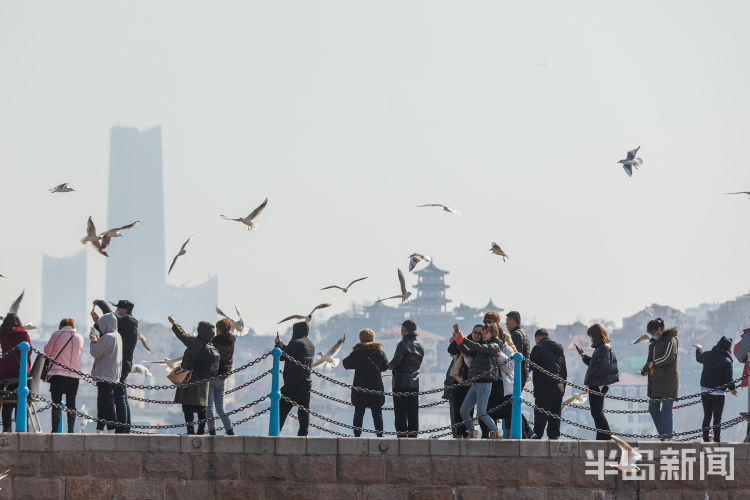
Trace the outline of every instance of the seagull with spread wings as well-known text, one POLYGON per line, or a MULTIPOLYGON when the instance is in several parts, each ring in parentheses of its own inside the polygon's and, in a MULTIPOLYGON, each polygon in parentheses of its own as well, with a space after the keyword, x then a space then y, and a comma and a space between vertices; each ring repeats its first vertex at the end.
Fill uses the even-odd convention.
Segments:
POLYGON ((626 159, 620 160, 617 163, 622 164, 623 168, 629 177, 632 177, 632 169, 637 168, 643 164, 641 157, 635 158, 641 146, 639 146, 627 152, 626 159))
POLYGON ((277 324, 279 324, 292 319, 298 319, 303 320, 308 323, 310 322, 313 314, 316 310, 326 308, 331 306, 332 304, 328 303, 324 303, 316 306, 307 316, 299 315, 292 315, 285 318, 278 322, 277 324))
POLYGON ((109 237, 106 238, 106 245, 103 247, 99 237, 97 236, 96 229, 91 216, 89 216, 87 224, 87 234, 80 241, 84 245, 88 242, 101 254, 108 258, 108 254, 105 250, 109 243, 109 237))
POLYGON ((226 216, 222 214, 220 216, 226 220, 228 220, 240 222, 246 225, 248 230, 252 230, 256 227, 254 221, 255 218, 259 216, 266 206, 268 202, 268 198, 266 198, 264 202, 252 211, 247 217, 241 218, 231 218, 226 216))
POLYGON ((407 292, 406 287, 404 276, 400 269, 397 269, 398 277, 401 291, 401 295, 396 295, 382 299, 381 299, 376 302, 381 302, 387 300, 396 298, 400 298, 402 303, 408 303, 411 292, 407 292))
POLYGON ((142 344, 145 350, 149 353, 151 353, 151 349, 149 347, 146 342, 147 342, 146 338, 140 333, 138 333, 138 339, 142 344))
POLYGON ((344 293, 348 293, 349 288, 355 283, 363 280, 367 279, 367 277, 364 277, 353 280, 345 287, 343 287, 336 285, 327 286, 323 288, 320 289, 322 290, 331 289, 335 288, 340 290, 344 292, 344 293))
POLYGON ((217 314, 230 321, 232 325, 231 328, 236 331, 238 336, 242 336, 245 332, 244 321, 239 310, 236 304, 234 307, 239 319, 235 321, 234 319, 225 314, 217 305, 216 310, 217 314))
POLYGON ((432 260, 431 257, 416 253, 412 253, 409 257, 410 260, 409 265, 409 272, 413 271, 413 270, 420 261, 423 261, 429 264, 432 260))
POLYGON ((632 446, 612 434, 611 437, 621 450, 620 462, 616 464, 607 464, 608 466, 616 468, 626 472, 636 472, 641 469, 635 464, 642 459, 642 455, 634 450, 632 446))
POLYGON ((319 359, 312 364, 311 368, 313 369, 323 364, 326 369, 332 369, 338 366, 340 360, 334 357, 338 354, 345 341, 345 335, 343 335, 336 343, 334 346, 325 353, 321 352, 318 353, 319 359))
POLYGON ((63 183, 61 184, 56 186, 50 189, 49 188, 49 192, 54 193, 63 193, 75 191, 73 188, 68 186, 68 183, 63 183))
POLYGON ((152 374, 148 368, 140 364, 133 364, 130 373, 138 374, 142 374, 146 377, 150 377, 153 375, 152 374))
POLYGON ((138 225, 140 221, 138 220, 126 225, 106 230, 105 232, 99 234, 99 236, 103 238, 106 237, 112 238, 117 237, 121 237, 122 235, 120 231, 131 229, 138 225))
POLYGON ((446 205, 442 204, 433 203, 430 203, 426 204, 418 205, 415 207, 440 207, 446 212, 454 214, 461 216, 462 214, 458 211, 446 205))
POLYGON ((644 333, 632 342, 632 344, 636 344, 648 341, 651 339, 651 334, 645 333, 644 333))
POLYGON ((725 193, 723 194, 728 195, 743 194, 748 195, 749 199, 750 197, 750 191, 747 191, 743 192, 737 192, 725 193))
POLYGON ((182 360, 182 356, 170 359, 166 357, 159 361, 142 361, 142 363, 146 363, 164 365, 167 371, 170 371, 177 367, 182 360))
POLYGON ((561 411, 571 404, 576 403, 581 404, 585 404, 588 399, 588 391, 583 391, 575 394, 571 397, 565 400, 561 406, 561 411))
POLYGON ((192 237, 192 234, 182 245, 180 250, 177 255, 175 255, 171 264, 168 271, 168 275, 170 274, 176 263, 178 258, 183 255, 186 254, 186 247, 192 237))
POLYGON ((8 313, 17 315, 22 301, 25 293, 25 289, 24 289, 11 305, 9 310, 8 313))
POLYGON ((500 256, 503 258, 503 262, 510 258, 509 257, 505 251, 495 242, 492 242, 490 250, 493 254, 500 256))

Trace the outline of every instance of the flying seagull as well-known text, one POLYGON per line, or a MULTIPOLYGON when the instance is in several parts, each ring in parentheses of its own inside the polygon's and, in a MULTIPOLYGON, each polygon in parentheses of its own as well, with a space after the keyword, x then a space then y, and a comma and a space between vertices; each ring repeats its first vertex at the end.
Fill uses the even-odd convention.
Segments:
POLYGON ((323 288, 320 289, 322 290, 331 289, 335 288, 341 290, 345 293, 348 293, 349 288, 355 283, 363 280, 367 279, 367 277, 363 277, 354 280, 349 283, 346 287, 343 287, 336 285, 327 286, 323 288))
POLYGON ((88 242, 90 242, 98 252, 108 258, 108 253, 104 250, 109 243, 109 239, 107 239, 105 247, 103 248, 99 238, 96 233, 96 229, 91 216, 89 216, 87 224, 87 234, 80 241, 84 245, 88 242))
POLYGON ((443 204, 432 203, 428 203, 428 204, 417 205, 416 207, 440 207, 446 212, 455 214, 461 216, 462 214, 458 211, 454 209, 443 204))
POLYGON ((32 323, 27 323, 22 325, 23 329, 27 331, 37 329, 38 327, 32 323))
POLYGON ((325 353, 321 352, 318 353, 319 359, 312 364, 311 368, 315 368, 323 364, 327 369, 332 369, 338 366, 339 362, 339 358, 335 358, 345 341, 345 335, 338 340, 334 346, 325 353))
POLYGON ((166 371, 170 371, 179 365, 177 364, 182 361, 182 356, 170 359, 166 357, 159 361, 142 361, 142 363, 146 363, 155 364, 165 365, 166 371))
POLYGON ((133 364, 130 373, 142 374, 146 377, 150 377, 153 375, 152 374, 148 368, 140 364, 133 364))
POLYGON ((427 263, 431 263, 431 257, 416 253, 412 253, 409 257, 410 260, 409 265, 409 271, 411 272, 421 260, 427 263))
POLYGON ((247 217, 243 218, 231 218, 224 215, 219 215, 223 218, 227 220, 236 221, 240 222, 248 226, 248 230, 252 230, 256 227, 253 221, 263 211, 266 206, 268 202, 268 198, 266 198, 263 203, 253 210, 247 217))
POLYGON ((106 237, 112 238, 117 237, 121 237, 122 235, 119 231, 130 229, 136 226, 140 221, 137 220, 127 225, 110 229, 98 235, 103 238, 106 237))
POLYGON ((617 161, 622 164, 625 171, 630 178, 632 175, 632 171, 633 167, 637 168, 644 163, 640 157, 636 158, 640 145, 634 149, 627 152, 626 159, 617 161))
POLYGON ((615 436, 611 435, 612 438, 621 450, 621 456, 618 464, 607 464, 611 467, 617 468, 623 471, 630 472, 635 472, 641 469, 635 464, 642 459, 642 455, 634 450, 629 444, 615 436))
POLYGON ((178 258, 183 255, 186 254, 186 249, 185 249, 188 243, 192 237, 192 234, 182 245, 180 250, 173 260, 168 271, 168 275, 170 274, 177 261, 178 258))
POLYGON ((387 300, 396 298, 400 298, 402 303, 406 302, 408 303, 411 292, 407 292, 406 287, 404 276, 400 269, 398 269, 398 277, 401 291, 401 295, 396 295, 382 299, 381 299, 376 302, 381 302, 387 300))
POLYGON ((5 278, 5 276, 1 274, 0 273, 0 278, 5 278))
POLYGON ((235 310, 238 316, 238 320, 236 321, 232 318, 225 314, 217 305, 216 310, 217 314, 228 320, 232 323, 231 328, 236 331, 238 336, 242 336, 245 330, 244 325, 244 321, 239 310, 235 304, 235 310))
POLYGON ((308 323, 311 321, 312 315, 316 310, 329 307, 333 304, 328 303, 324 303, 318 305, 311 311, 309 315, 305 316, 299 315, 292 315, 279 321, 277 324, 284 322, 291 319, 299 319, 303 320, 308 323))
POLYGON ((492 242, 490 250, 492 253, 502 257, 504 263, 509 257, 496 242, 492 242))
POLYGON ((138 333, 138 339, 142 344, 145 350, 149 353, 151 353, 151 349, 149 347, 146 342, 146 339, 142 334, 138 333))
POLYGON ((632 344, 636 344, 648 341, 651 339, 651 335, 647 333, 644 333, 632 342, 632 344))
POLYGON ((725 193, 723 194, 727 195, 744 194, 749 196, 750 198, 750 191, 747 191, 743 192, 738 192, 725 193))
POLYGON ((11 305, 9 310, 8 313, 11 314, 15 314, 17 315, 22 301, 25 293, 25 289, 24 289, 11 305))
POLYGON ((75 191, 73 188, 68 186, 68 183, 63 183, 61 184, 56 186, 49 190, 49 192, 54 193, 63 193, 75 191))
POLYGON ((584 392, 577 393, 572 396, 564 401, 561 407, 561 411, 569 405, 573 403, 585 404, 588 399, 588 391, 582 391, 584 392))

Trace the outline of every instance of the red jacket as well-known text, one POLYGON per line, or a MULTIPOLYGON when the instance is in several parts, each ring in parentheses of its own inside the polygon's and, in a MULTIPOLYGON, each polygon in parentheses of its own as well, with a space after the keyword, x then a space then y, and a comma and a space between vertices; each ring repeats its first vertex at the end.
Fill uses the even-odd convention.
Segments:
MULTIPOLYGON (((13 327, 10 331, 0 335, 0 347, 4 356, 0 360, 0 380, 10 379, 19 377, 20 359, 21 354, 20 350, 16 350, 8 355, 4 355, 9 351, 24 341, 31 344, 29 335, 23 328, 17 327, 13 327)), ((29 356, 27 369, 31 368, 31 356, 29 356)))

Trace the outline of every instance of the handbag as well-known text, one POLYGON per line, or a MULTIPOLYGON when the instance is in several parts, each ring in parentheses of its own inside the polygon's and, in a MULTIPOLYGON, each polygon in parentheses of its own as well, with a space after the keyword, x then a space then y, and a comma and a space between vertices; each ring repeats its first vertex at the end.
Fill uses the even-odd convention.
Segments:
POLYGON ((167 376, 170 381, 176 385, 182 385, 187 384, 190 380, 192 374, 192 370, 188 370, 179 366, 173 369, 167 376))
POLYGON ((453 357, 453 363, 450 370, 449 375, 453 378, 459 383, 463 383, 464 379, 462 375, 461 375, 463 363, 463 353, 459 353, 453 357))
POLYGON ((75 335, 75 333, 73 333, 57 354, 54 358, 47 359, 42 369, 41 378, 43 380, 46 382, 49 382, 49 371, 52 367, 53 359, 56 360, 59 356, 65 349, 75 335))

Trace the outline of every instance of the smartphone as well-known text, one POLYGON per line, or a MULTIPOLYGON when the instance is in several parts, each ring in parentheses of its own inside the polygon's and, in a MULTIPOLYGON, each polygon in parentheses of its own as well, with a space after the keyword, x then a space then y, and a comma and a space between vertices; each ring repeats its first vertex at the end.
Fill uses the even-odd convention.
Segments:
POLYGON ((453 326, 453 330, 456 335, 458 335, 460 333, 459 328, 457 324, 454 324, 453 326))

